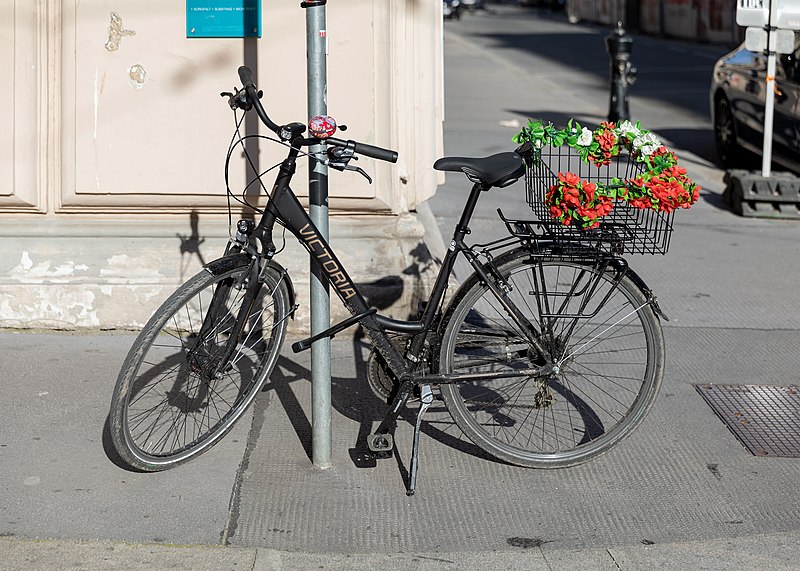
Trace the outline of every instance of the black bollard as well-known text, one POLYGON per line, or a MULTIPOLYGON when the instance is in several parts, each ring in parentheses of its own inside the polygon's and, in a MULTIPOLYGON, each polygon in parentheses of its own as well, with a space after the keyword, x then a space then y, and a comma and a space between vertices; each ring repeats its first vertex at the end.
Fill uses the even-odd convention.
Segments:
POLYGON ((625 31, 620 21, 615 30, 605 38, 606 47, 610 60, 610 102, 608 118, 609 122, 618 122, 630 119, 628 101, 628 94, 629 86, 635 82, 637 71, 632 65, 630 59, 632 49, 633 39, 625 31))

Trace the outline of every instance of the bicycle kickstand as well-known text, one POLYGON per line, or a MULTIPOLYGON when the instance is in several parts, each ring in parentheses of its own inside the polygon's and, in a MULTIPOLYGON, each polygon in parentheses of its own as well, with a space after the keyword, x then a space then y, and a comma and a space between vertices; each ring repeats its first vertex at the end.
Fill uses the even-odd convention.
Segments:
POLYGON ((414 495, 416 484, 418 465, 419 439, 422 420, 423 416, 433 401, 433 394, 430 385, 425 384, 420 386, 421 405, 417 417, 413 437, 412 453, 411 457, 409 481, 407 489, 407 496, 414 495))

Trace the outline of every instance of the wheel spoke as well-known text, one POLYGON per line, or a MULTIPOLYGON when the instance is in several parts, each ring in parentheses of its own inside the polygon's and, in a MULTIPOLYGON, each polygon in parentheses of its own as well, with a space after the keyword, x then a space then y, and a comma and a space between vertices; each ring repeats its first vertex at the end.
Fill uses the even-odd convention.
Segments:
POLYGON ((442 385, 442 394, 454 420, 477 445, 507 461, 530 466, 570 465, 589 458, 613 445, 629 431, 622 428, 638 422, 652 403, 661 380, 663 358, 660 328, 645 298, 627 278, 612 271, 605 273, 597 265, 560 261, 537 262, 522 254, 496 270, 510 287, 509 299, 534 327, 544 355, 530 345, 487 286, 476 278, 446 319, 440 362, 443 373, 468 374, 540 367, 547 362, 555 363, 553 371, 540 377, 492 378, 461 385, 442 385))
POLYGON ((134 345, 118 382, 112 416, 119 419, 111 436, 123 459, 137 467, 145 469, 162 469, 202 452, 230 427, 252 401, 278 356, 285 333, 289 311, 285 285, 270 276, 259 291, 249 314, 244 319, 244 325, 232 356, 224 363, 220 362, 237 318, 242 311, 245 290, 232 287, 249 268, 241 267, 218 277, 203 271, 176 291, 149 322, 134 345))

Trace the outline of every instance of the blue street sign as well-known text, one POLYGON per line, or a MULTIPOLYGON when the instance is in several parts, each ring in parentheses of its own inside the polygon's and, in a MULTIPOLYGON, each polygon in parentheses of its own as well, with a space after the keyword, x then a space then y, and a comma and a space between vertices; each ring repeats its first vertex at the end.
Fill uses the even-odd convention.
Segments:
POLYGON ((186 0, 186 36, 190 38, 197 37, 208 38, 212 37, 227 38, 261 37, 261 0, 186 0))

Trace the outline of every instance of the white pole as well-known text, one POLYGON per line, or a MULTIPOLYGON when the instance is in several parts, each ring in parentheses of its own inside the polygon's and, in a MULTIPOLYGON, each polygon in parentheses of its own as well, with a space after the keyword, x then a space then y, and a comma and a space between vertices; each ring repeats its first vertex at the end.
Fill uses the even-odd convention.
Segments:
POLYGON ((766 178, 770 176, 771 172, 771 165, 773 134, 775 86, 776 55, 774 49, 774 42, 775 34, 771 32, 769 35, 769 51, 767 67, 767 78, 765 87, 766 91, 764 126, 763 153, 762 160, 762 176, 766 178))
POLYGON ((768 35, 768 49, 767 71, 765 89, 766 89, 764 125, 764 133, 762 157, 762 177, 767 178, 771 175, 771 168, 773 133, 774 110, 776 61, 776 43, 777 35, 772 25, 773 22, 777 21, 777 11, 779 2, 772 1, 770 7, 770 23, 767 31, 768 35))

